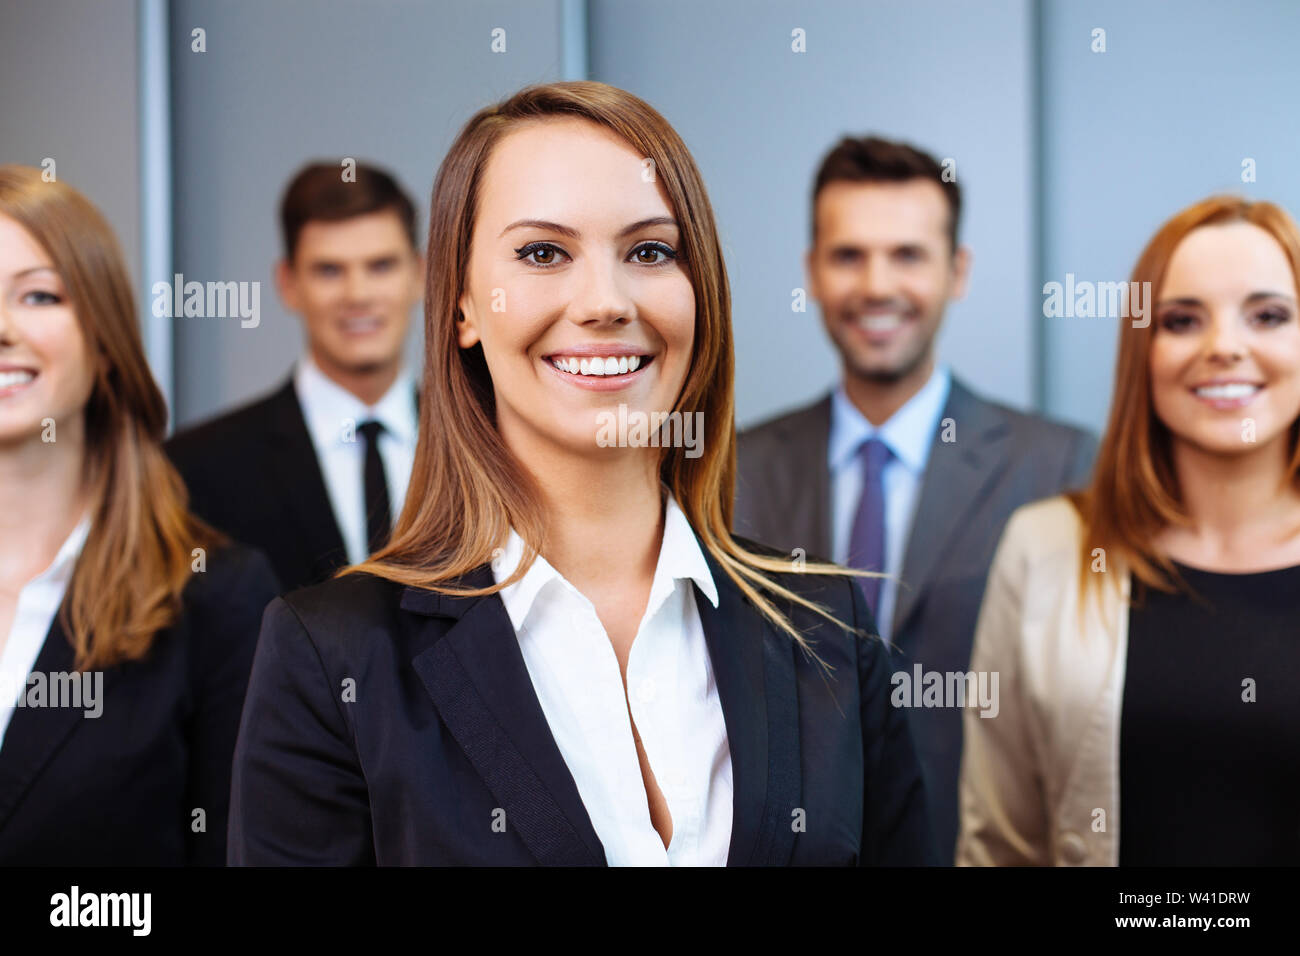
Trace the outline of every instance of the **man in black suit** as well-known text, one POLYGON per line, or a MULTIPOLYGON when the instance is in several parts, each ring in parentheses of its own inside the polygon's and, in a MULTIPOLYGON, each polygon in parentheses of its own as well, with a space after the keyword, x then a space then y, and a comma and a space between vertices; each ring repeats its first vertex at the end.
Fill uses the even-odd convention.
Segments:
POLYGON ((359 163, 352 178, 337 165, 322 163, 304 167, 289 185, 280 208, 285 254, 275 273, 282 300, 302 320, 306 348, 289 379, 270 396, 175 436, 166 448, 189 488, 192 510, 212 525, 268 554, 285 591, 325 579, 342 565, 359 562, 385 542, 404 499, 416 442, 415 385, 402 359, 412 309, 422 290, 423 268, 416 240, 414 204, 389 174, 359 163))
MULTIPOLYGON (((815 181, 812 246, 806 258, 810 297, 819 303, 827 332, 842 357, 842 385, 814 404, 750 429, 739 436, 735 531, 772 546, 890 575, 887 579, 863 579, 863 589, 881 632, 912 664, 894 675, 896 700, 910 706, 922 699, 922 687, 912 689, 918 665, 923 676, 966 674, 986 576, 1002 528, 1015 507, 1084 482, 1097 447, 1088 433, 981 399, 934 359, 934 343, 947 302, 963 295, 971 256, 957 240, 961 196, 958 185, 933 158, 907 145, 874 138, 845 138, 825 158, 815 181)), ((912 710, 911 721, 944 863, 952 864, 957 833, 957 785, 962 736, 960 708, 948 699, 912 710)))

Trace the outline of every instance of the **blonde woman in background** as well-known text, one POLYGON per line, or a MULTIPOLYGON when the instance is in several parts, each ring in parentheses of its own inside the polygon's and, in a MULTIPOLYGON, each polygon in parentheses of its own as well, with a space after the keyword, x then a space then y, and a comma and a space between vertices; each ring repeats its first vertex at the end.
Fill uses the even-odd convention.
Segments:
POLYGON ((183 484, 160 448, 168 413, 145 360, 126 267, 111 229, 91 203, 65 183, 43 181, 39 169, 6 165, 0 168, 0 523, 0 804, 0 865, 219 865, 224 862, 231 759, 261 614, 279 586, 261 553, 231 545, 188 512, 183 484))

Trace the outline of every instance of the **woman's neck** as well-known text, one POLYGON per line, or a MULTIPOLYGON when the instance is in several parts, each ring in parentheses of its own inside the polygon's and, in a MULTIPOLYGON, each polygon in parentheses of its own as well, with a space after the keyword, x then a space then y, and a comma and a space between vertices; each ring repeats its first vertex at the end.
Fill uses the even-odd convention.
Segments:
POLYGON ((51 564, 63 543, 79 523, 87 503, 84 468, 84 425, 79 421, 60 422, 55 442, 44 442, 39 437, 0 447, 0 536, 8 544, 0 549, 0 589, 16 592, 51 564))
POLYGON ((545 461, 525 462, 541 492, 548 525, 543 557, 583 594, 603 593, 633 580, 651 581, 657 564, 663 534, 663 504, 655 449, 639 449, 597 458, 547 454, 545 461))
POLYGON ((1173 451, 1174 467, 1178 477, 1183 504, 1190 521, 1186 527, 1166 529, 1162 543, 1173 558, 1193 565, 1240 569, 1273 561, 1287 561, 1290 554, 1300 558, 1300 494, 1288 477, 1287 442, 1281 437, 1250 453, 1231 456, 1211 453, 1185 442, 1176 442, 1173 451))

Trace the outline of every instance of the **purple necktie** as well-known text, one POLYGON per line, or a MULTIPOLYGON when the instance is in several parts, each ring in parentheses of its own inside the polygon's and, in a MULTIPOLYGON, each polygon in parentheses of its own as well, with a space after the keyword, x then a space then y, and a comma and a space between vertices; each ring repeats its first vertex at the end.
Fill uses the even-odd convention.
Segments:
MULTIPOLYGON (((848 565, 854 568, 872 571, 884 571, 885 513, 882 475, 885 466, 893 456, 889 447, 878 438, 873 437, 862 444, 858 454, 863 470, 863 490, 851 531, 848 565)), ((882 578, 858 578, 859 582, 873 615, 877 614, 882 578)))

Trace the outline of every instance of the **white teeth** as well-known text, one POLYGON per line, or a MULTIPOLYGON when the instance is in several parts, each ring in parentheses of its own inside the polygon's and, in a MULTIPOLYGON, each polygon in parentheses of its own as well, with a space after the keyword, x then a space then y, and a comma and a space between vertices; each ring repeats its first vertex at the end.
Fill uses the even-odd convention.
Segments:
POLYGON ((0 389, 26 384, 33 380, 35 376, 32 372, 24 370, 0 372, 0 389))
POLYGON ((1217 400, 1235 400, 1250 397, 1259 390, 1258 386, 1246 383, 1231 383, 1226 384, 1198 387, 1195 392, 1201 397, 1217 400))
POLYGON ((573 374, 600 376, 608 376, 624 374, 636 371, 642 363, 642 357, 638 355, 631 356, 579 358, 575 357, 554 357, 550 360, 557 369, 573 374))
POLYGON ((902 326, 904 322, 903 316, 897 313, 882 315, 870 315, 858 317, 857 322, 865 330, 873 332, 888 332, 893 331, 902 326))

